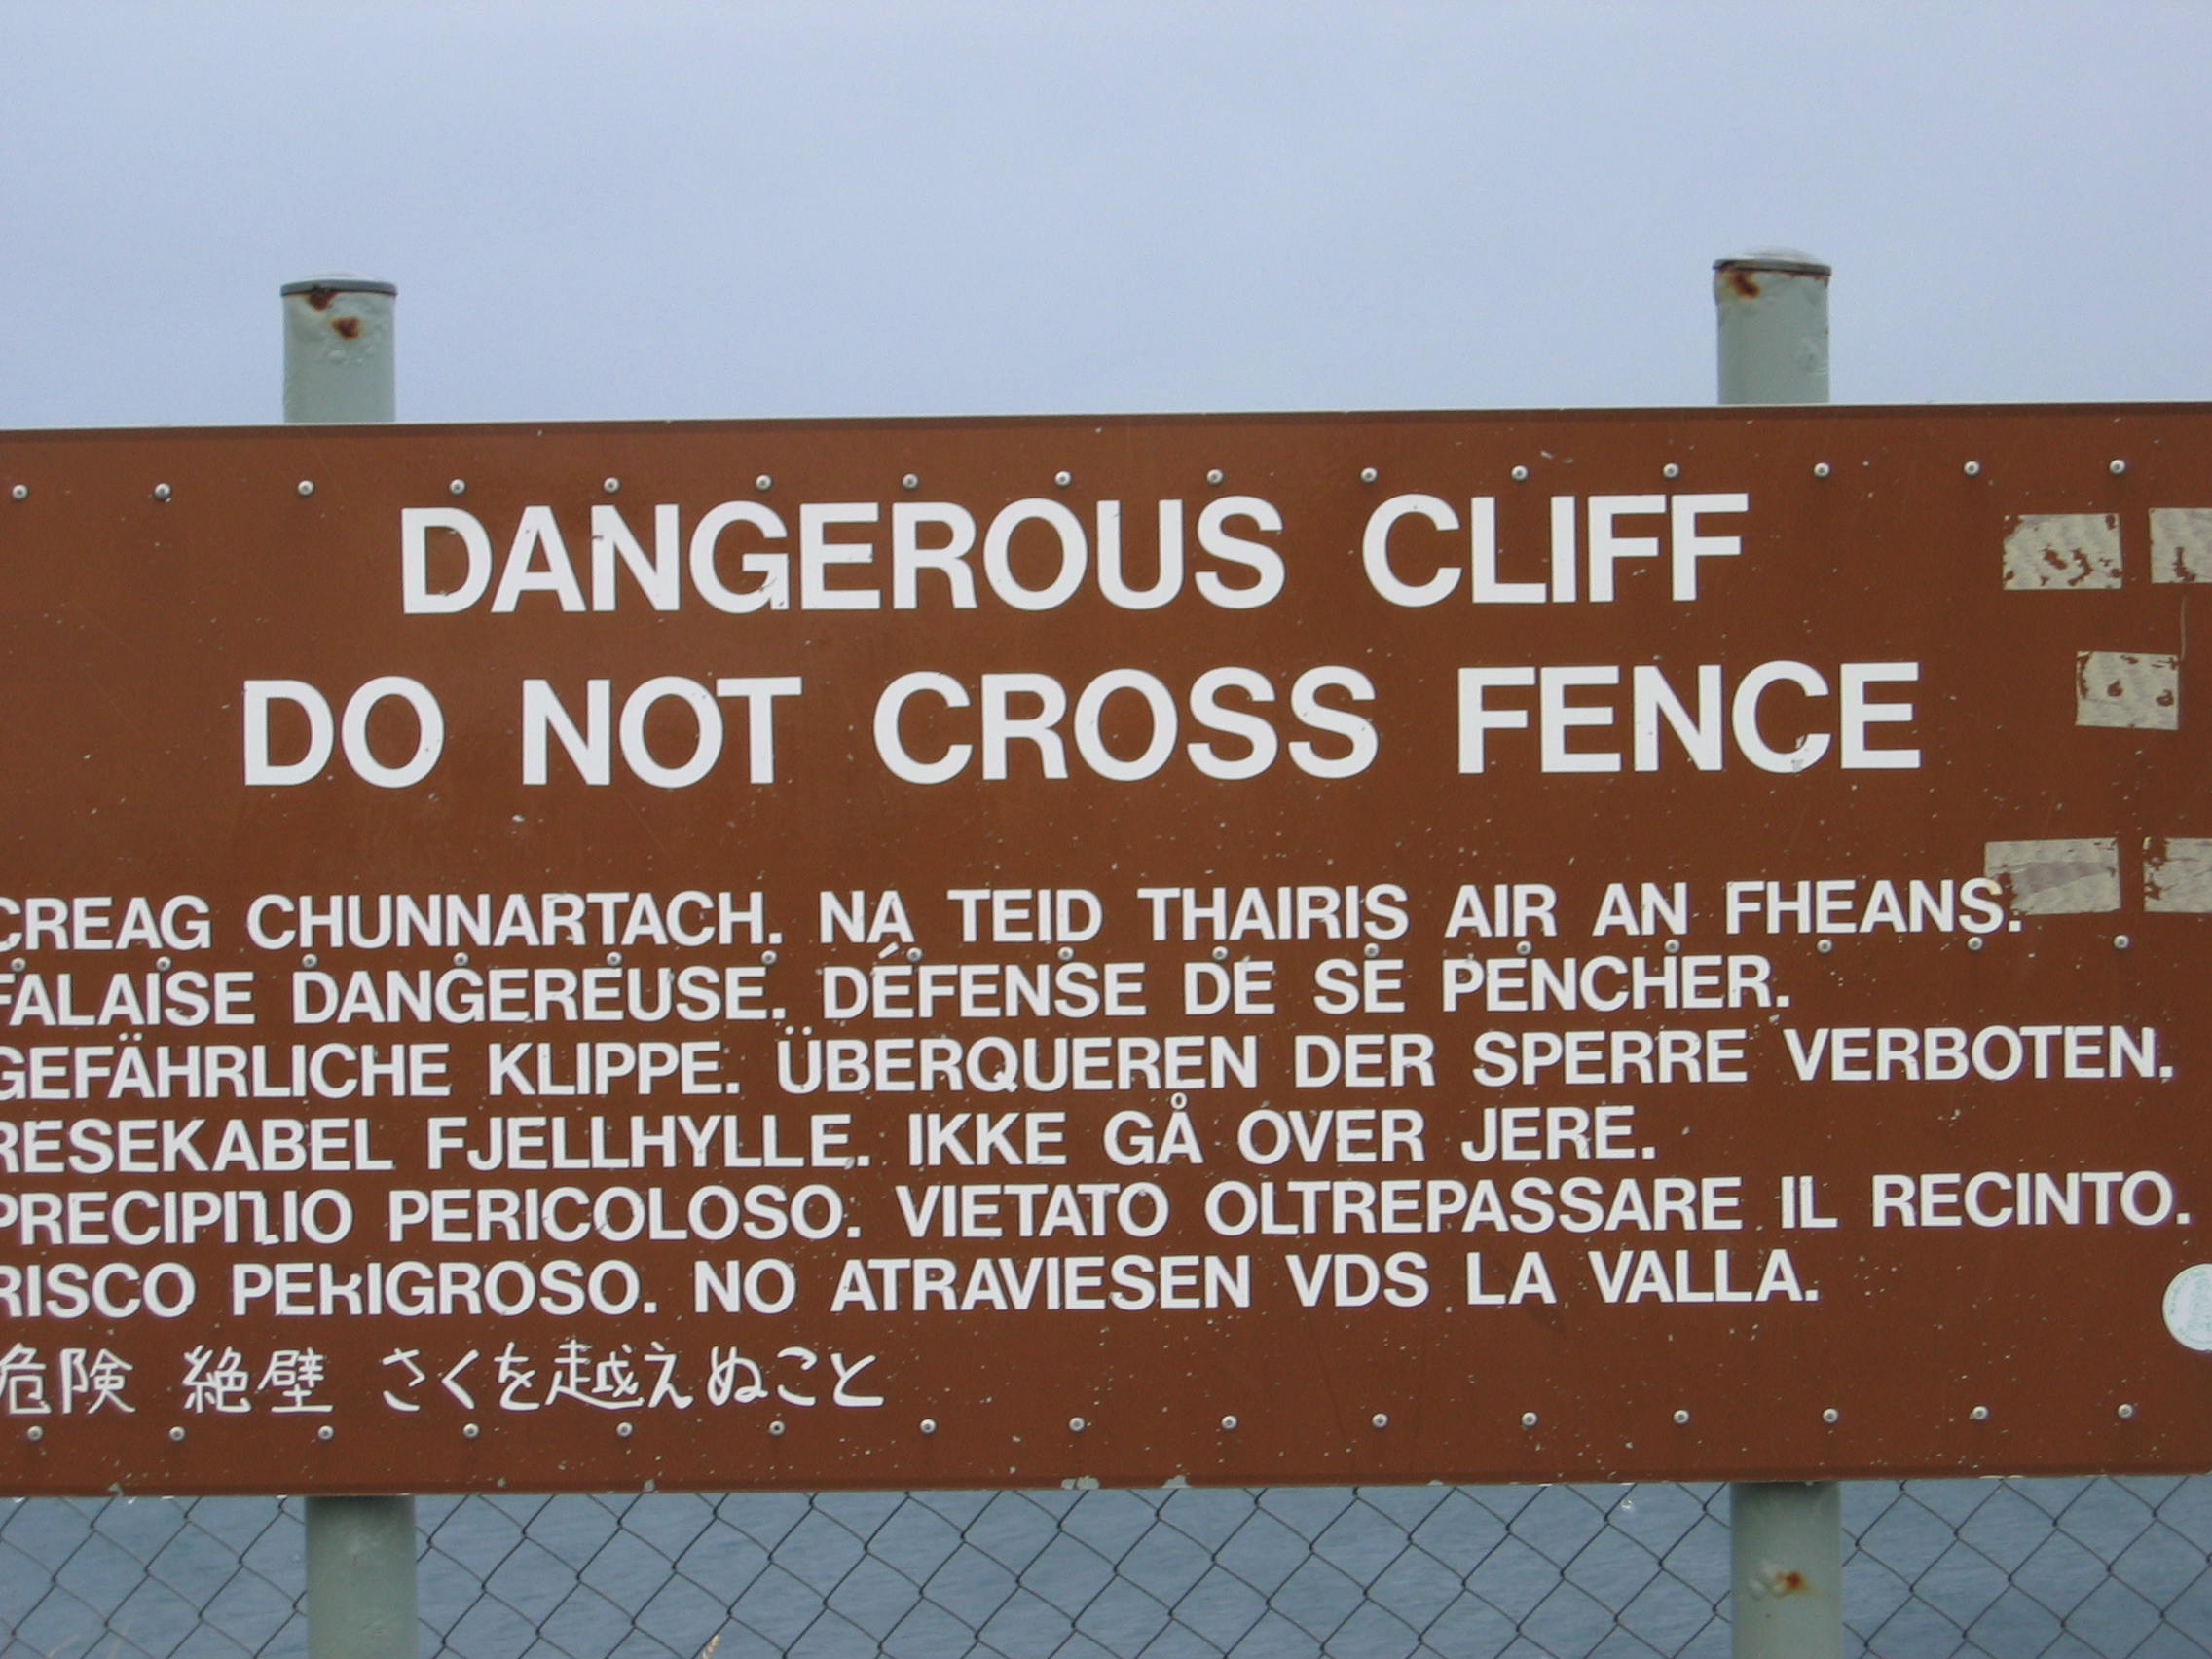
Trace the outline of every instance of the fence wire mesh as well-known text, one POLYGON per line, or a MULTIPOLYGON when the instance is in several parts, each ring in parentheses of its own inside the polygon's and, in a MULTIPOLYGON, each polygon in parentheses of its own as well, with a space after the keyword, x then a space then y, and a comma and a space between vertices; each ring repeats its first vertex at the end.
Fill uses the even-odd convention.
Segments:
MULTIPOLYGON (((1232 1659, 1723 1655, 1729 1646, 1727 1493, 1719 1485, 1592 1486, 437 1498, 421 1500, 423 1652, 475 1659, 713 1659, 1002 1656, 1006 1659, 1232 1659)), ((2212 1478, 1853 1483, 1845 1488, 1847 1624, 1853 1650, 1881 1655, 2167 1656, 2212 1654, 2212 1478)), ((40 1499, 0 1509, 0 1633, 8 1656, 172 1659, 305 1654, 302 1510, 296 1500, 40 1499)))

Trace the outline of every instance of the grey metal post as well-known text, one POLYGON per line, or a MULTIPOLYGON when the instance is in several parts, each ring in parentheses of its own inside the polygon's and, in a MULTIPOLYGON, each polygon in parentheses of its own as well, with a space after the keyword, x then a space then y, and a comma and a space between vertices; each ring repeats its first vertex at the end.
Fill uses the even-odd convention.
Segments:
POLYGON ((1718 401, 1723 404, 1801 404, 1828 402, 1828 341, 1827 295, 1831 267, 1794 249, 1754 251, 1715 261, 1714 284, 1717 315, 1718 401))
MULTIPOLYGON (((308 1642, 310 1659, 417 1659, 419 1648, 415 1499, 411 1496, 310 1496, 305 1504, 308 1642)), ((390 422, 395 416, 393 315, 396 288, 390 283, 350 276, 326 276, 283 284, 284 337, 283 410, 287 424, 390 422)))
MULTIPOLYGON (((1842 1651, 1842 1533, 1838 1482, 1735 1482, 1730 1488, 1732 1651, 1735 1659, 1839 1659, 1842 1651)), ((1792 250, 1763 250, 1715 261, 1714 281, 1717 319, 1718 401, 1724 404, 1804 404, 1828 402, 1828 265, 1792 250)))
POLYGON ((309 1659, 416 1659, 419 1652, 415 1499, 411 1496, 327 1496, 307 1498, 306 1542, 309 1659))
POLYGON ((1839 1482, 1737 1482, 1730 1488, 1732 1652, 1736 1659, 1841 1659, 1842 1631, 1840 1486, 1839 1482))
POLYGON ((284 313, 283 413, 286 423, 347 423, 388 422, 396 419, 393 316, 396 288, 392 283, 346 276, 328 276, 284 284, 281 289, 284 313))

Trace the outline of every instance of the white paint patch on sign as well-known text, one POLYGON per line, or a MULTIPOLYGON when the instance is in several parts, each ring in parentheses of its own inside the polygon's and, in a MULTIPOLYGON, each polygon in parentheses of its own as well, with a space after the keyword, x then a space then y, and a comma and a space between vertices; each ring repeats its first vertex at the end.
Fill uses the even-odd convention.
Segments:
POLYGON ((2212 508, 2156 508, 2150 513, 2152 547, 2152 578, 2158 583, 2212 583, 2212 508))
POLYGON ((2119 524, 2117 514, 2031 514, 2012 519, 2004 543, 2003 580, 2005 588, 2021 590, 2120 588, 2122 581, 2119 524))
POLYGON ((2116 911, 2120 906, 2119 858, 2116 838, 2000 841, 1985 844, 1985 875, 2004 883, 2014 914, 2035 915, 2116 911))
POLYGON ((2148 911, 2175 913, 2212 913, 2212 839, 2192 837, 2153 838, 2145 843, 2145 906, 2148 911))
POLYGON ((2171 1279, 2163 1297, 2163 1315, 2168 1330, 2179 1344, 2197 1352, 2212 1352, 2212 1264, 2196 1264, 2184 1269, 2171 1279))
POLYGON ((2077 654, 2077 724, 2083 726, 2178 730, 2178 689, 2179 658, 2173 655, 2092 651, 2077 654))

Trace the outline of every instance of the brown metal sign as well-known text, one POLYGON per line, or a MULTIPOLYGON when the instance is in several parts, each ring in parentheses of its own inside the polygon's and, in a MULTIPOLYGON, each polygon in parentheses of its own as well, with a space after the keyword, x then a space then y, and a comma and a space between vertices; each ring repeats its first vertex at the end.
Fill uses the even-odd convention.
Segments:
POLYGON ((2212 576, 2212 411, 2194 407, 982 421, 27 434, 0 438, 0 744, 10 803, 0 878, 0 1488, 18 1493, 946 1486, 2190 1470, 2212 1464, 2212 1156, 2205 1136, 2212 722, 2188 659, 2191 600, 2212 576))

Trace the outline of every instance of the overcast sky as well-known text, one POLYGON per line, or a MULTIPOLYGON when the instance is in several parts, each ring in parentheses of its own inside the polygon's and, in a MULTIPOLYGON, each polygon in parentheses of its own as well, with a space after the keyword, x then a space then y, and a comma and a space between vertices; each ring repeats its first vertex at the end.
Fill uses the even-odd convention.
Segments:
POLYGON ((1839 402, 2194 399, 2212 393, 2212 166, 2206 162, 2212 6, 2147 4, 1432 4, 1394 0, 653 3, 112 4, 99 0, 0 0, 0 427, 273 422, 279 414, 281 282, 340 269, 398 283, 400 417, 419 421, 1095 411, 1701 404, 1714 398, 1711 261, 1748 246, 1794 243, 1833 263, 1833 386, 1839 402))

